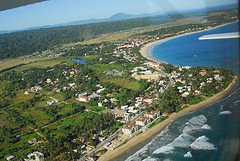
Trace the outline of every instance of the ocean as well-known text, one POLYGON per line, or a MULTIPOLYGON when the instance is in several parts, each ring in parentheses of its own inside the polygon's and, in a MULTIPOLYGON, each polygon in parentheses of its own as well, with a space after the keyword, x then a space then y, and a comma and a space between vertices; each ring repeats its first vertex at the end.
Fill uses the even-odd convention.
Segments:
MULTIPOLYGON (((202 109, 185 115, 180 117, 169 124, 162 132, 128 151, 114 160, 118 161, 122 160, 131 161, 232 161, 236 160, 236 155, 239 149, 238 150, 240 135, 240 87, 238 82, 234 87, 227 97, 202 109)), ((235 23, 214 29, 180 37, 158 44, 152 50, 152 56, 155 58, 174 65, 193 66, 209 66, 225 68, 229 69, 237 75, 240 76, 239 69, 239 39, 204 40, 198 40, 199 37, 207 34, 211 34, 227 32, 235 32, 239 30, 239 24, 235 23)))

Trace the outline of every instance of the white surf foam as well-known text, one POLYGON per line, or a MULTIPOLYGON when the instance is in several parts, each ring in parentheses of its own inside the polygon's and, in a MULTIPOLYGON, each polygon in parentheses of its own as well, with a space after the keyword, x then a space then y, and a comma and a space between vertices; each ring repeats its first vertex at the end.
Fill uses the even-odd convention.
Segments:
POLYGON ((218 114, 222 115, 228 115, 232 113, 230 110, 225 110, 227 111, 223 111, 218 114))
POLYGON ((152 144, 156 142, 157 142, 158 138, 164 136, 166 136, 169 130, 168 128, 169 124, 164 130, 153 139, 146 145, 141 149, 131 156, 130 156, 125 160, 128 161, 134 161, 132 160, 137 161, 142 161, 141 156, 143 155, 148 151, 149 147, 150 147, 154 146, 152 144))
POLYGON ((188 147, 192 144, 195 139, 196 138, 191 135, 192 134, 197 130, 200 130, 203 125, 205 128, 209 128, 208 124, 204 126, 204 124, 206 123, 207 119, 204 115, 201 115, 193 117, 186 123, 186 125, 183 130, 182 134, 181 134, 173 140, 173 141, 166 145, 159 148, 152 153, 155 154, 161 154, 159 153, 165 154, 169 154, 174 153, 174 151, 175 147, 179 147, 184 148, 188 147))
POLYGON ((174 147, 188 147, 191 143, 194 138, 195 137, 193 137, 190 135, 186 133, 183 133, 180 135, 171 143, 169 144, 172 145, 174 147))
POLYGON ((203 115, 199 115, 199 116, 194 117, 189 120, 190 123, 194 125, 202 125, 207 122, 207 118, 203 115))
POLYGON ((189 150, 185 155, 184 153, 184 157, 187 158, 191 158, 192 156, 191 152, 189 150))
POLYGON ((200 128, 206 130, 211 130, 212 129, 208 124, 205 124, 200 128))
POLYGON ((236 104, 240 102, 240 100, 236 100, 238 101, 233 102, 233 104, 236 104))
POLYGON ((142 161, 158 161, 158 159, 157 158, 153 158, 150 156, 146 158, 142 161))
POLYGON ((214 150, 216 149, 214 145, 212 143, 208 142, 209 138, 203 135, 203 136, 198 137, 190 146, 192 149, 199 150, 214 150))
POLYGON ((158 154, 162 153, 165 154, 169 154, 173 153, 174 149, 174 147, 170 144, 166 144, 168 145, 163 146, 160 148, 154 151, 153 154, 158 154))

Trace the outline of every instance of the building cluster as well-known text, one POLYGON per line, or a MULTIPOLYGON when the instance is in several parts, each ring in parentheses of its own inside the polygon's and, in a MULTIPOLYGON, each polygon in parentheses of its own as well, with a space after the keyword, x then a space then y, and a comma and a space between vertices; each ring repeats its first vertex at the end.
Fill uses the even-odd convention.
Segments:
MULTIPOLYGON (((33 152, 27 155, 27 159, 24 159, 24 161, 43 161, 44 159, 44 154, 40 152, 36 151, 34 152, 33 152)), ((9 155, 11 156, 6 157, 6 160, 8 161, 15 160, 15 156, 13 155, 9 155)))
POLYGON ((157 118, 159 118, 161 115, 160 111, 156 111, 158 110, 154 111, 151 111, 147 113, 140 115, 140 117, 139 117, 134 121, 127 124, 122 128, 122 132, 125 134, 130 135, 137 131, 141 129, 141 127, 145 127, 146 125, 150 123, 157 118))
POLYGON ((139 47, 150 42, 152 40, 146 39, 128 39, 128 40, 120 44, 118 44, 117 49, 131 48, 135 47, 139 47))
POLYGON ((101 97, 101 93, 107 89, 105 88, 99 84, 95 86, 99 89, 94 92, 90 94, 86 92, 85 92, 78 94, 78 96, 77 100, 81 102, 89 102, 91 100, 97 100, 101 97))
POLYGON ((41 91, 43 88, 40 86, 34 86, 30 88, 25 90, 24 94, 28 95, 29 93, 33 93, 41 91))

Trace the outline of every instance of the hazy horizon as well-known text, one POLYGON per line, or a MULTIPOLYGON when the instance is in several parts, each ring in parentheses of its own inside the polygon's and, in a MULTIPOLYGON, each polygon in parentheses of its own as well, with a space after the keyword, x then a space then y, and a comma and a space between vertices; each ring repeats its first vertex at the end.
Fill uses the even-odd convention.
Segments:
POLYGON ((115 1, 105 0, 100 2, 93 0, 86 2, 72 0, 70 4, 69 1, 63 0, 53 0, 51 1, 45 1, 38 3, 16 8, 0 12, 0 20, 1 18, 0 30, 20 30, 35 27, 42 26, 53 25, 71 22, 75 21, 91 19, 93 18, 98 19, 111 17, 113 15, 118 13, 122 13, 134 15, 151 13, 158 12, 181 11, 191 10, 198 9, 202 9, 210 7, 214 7, 228 5, 237 4, 237 0, 229 0, 231 1, 223 0, 219 1, 215 0, 208 1, 200 0, 192 2, 190 0, 188 3, 177 0, 166 0, 159 2, 156 0, 144 0, 140 3, 137 3, 137 0, 133 0, 129 1, 125 0, 119 1, 115 1))

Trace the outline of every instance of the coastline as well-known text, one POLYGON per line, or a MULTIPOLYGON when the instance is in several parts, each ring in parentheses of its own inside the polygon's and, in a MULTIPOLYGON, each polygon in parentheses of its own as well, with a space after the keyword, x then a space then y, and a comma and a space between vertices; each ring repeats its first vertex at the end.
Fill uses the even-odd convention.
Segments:
MULTIPOLYGON (((227 88, 220 92, 196 104, 190 106, 184 109, 177 113, 174 113, 170 114, 168 118, 161 122, 156 125, 145 132, 133 137, 124 144, 114 150, 109 150, 98 159, 100 161, 110 161, 126 152, 130 149, 151 138, 155 136, 164 130, 171 122, 180 117, 186 114, 196 111, 200 109, 208 106, 224 98, 228 95, 232 88, 235 84, 237 82, 238 78, 236 75, 234 78, 227 88)), ((143 46, 140 50, 141 55, 146 58, 152 61, 154 61, 160 63, 166 63, 162 61, 154 59, 151 54, 151 52, 152 48, 158 44, 175 38, 192 34, 196 33, 210 30, 218 28, 232 23, 228 23, 226 24, 220 25, 209 29, 187 33, 155 41, 147 44, 143 46)))
POLYGON ((167 64, 167 63, 158 59, 156 59, 151 55, 151 51, 153 48, 154 47, 159 44, 170 40, 173 39, 180 37, 185 36, 196 33, 203 32, 219 28, 220 27, 234 23, 235 22, 231 22, 231 23, 224 24, 211 28, 203 30, 190 32, 188 33, 178 35, 174 36, 159 40, 151 42, 147 44, 142 47, 141 46, 140 52, 143 57, 148 59, 149 60, 154 61, 158 63, 163 63, 167 64))
POLYGON ((150 138, 155 136, 161 132, 173 121, 182 116, 195 111, 199 110, 225 98, 229 93, 238 80, 238 76, 235 76, 231 83, 229 85, 226 89, 210 97, 209 97, 202 101, 196 104, 190 106, 184 109, 177 113, 176 112, 169 115, 168 118, 159 123, 153 127, 142 133, 136 136, 135 136, 119 147, 113 150, 109 150, 98 159, 98 161, 110 161, 117 157, 126 152, 130 149, 147 140, 150 138))

